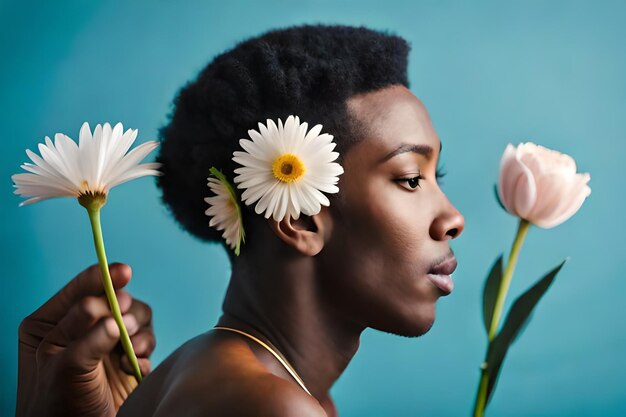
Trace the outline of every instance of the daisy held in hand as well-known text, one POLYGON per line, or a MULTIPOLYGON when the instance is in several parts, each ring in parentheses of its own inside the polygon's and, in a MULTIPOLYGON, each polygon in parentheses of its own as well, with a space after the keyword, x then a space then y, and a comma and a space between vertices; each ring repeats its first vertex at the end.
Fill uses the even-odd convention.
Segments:
POLYGON ((33 163, 25 163, 20 167, 30 172, 12 175, 16 194, 30 198, 19 205, 25 205, 56 197, 76 197, 81 205, 86 208, 90 219, 96 250, 101 269, 104 288, 115 320, 120 330, 120 339, 138 381, 142 378, 129 336, 124 324, 109 272, 100 223, 100 209, 106 203, 109 191, 115 186, 140 177, 150 175, 160 175, 158 163, 150 163, 138 164, 159 144, 154 141, 145 142, 128 152, 137 137, 137 130, 128 129, 124 133, 122 124, 118 123, 112 128, 108 123, 96 125, 93 134, 85 121, 80 130, 78 144, 66 135, 60 133, 56 133, 54 144, 49 137, 45 137, 45 144, 39 144, 40 156, 29 150, 25 151, 33 163))
MULTIPOLYGON (((319 124, 308 130, 308 122, 300 123, 299 117, 290 115, 284 123, 278 118, 278 124, 268 118, 266 125, 259 122, 259 131, 252 129, 248 131, 250 139, 240 139, 239 143, 245 151, 234 151, 232 160, 243 166, 233 170, 237 175, 234 179, 238 189, 244 189, 241 198, 247 206, 255 203, 255 212, 279 222, 288 216, 295 220, 299 218, 300 214, 311 215, 319 214, 322 206, 330 206, 330 201, 323 193, 338 193, 338 176, 344 172, 342 166, 334 161, 339 157, 339 153, 333 151, 336 145, 331 134, 321 133, 322 128, 319 124)), ((236 228, 242 229, 240 211, 232 210, 224 198, 206 202, 214 205, 205 214, 215 216, 212 222, 218 226, 219 231, 231 224, 231 232, 225 231, 224 236, 231 248, 236 228)), ((238 255, 239 242, 234 246, 238 255)), ((235 204, 236 199, 233 191, 232 197, 235 204)))

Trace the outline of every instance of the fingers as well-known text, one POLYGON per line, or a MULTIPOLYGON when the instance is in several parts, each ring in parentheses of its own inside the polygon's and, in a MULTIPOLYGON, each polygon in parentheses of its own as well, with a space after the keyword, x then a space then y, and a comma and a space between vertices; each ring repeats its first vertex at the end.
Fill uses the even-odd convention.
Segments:
MULTIPOLYGON (((136 317, 138 322, 141 327, 137 333, 131 336, 131 342, 138 360, 139 365, 143 375, 147 375, 151 369, 151 364, 149 358, 156 346, 156 341, 152 326, 152 310, 147 304, 135 299, 129 309, 128 314, 132 314, 136 317)), ((123 356, 120 363, 123 370, 129 374, 133 373, 127 357, 123 356)))
MULTIPOLYGON (((98 322, 83 338, 76 340, 69 345, 66 350, 67 358, 81 369, 89 371, 95 368, 105 355, 108 355, 119 341, 120 332, 112 316, 98 322)), ((123 320, 129 334, 135 334, 139 329, 138 323, 134 316, 128 314, 123 316, 123 320)))
MULTIPOLYGON (((142 376, 147 376, 151 371, 151 364, 150 359, 147 358, 137 357, 138 363, 142 376)), ((130 375, 134 375, 132 368, 129 363, 128 357, 125 355, 120 358, 120 365, 123 371, 130 375)))
MULTIPOLYGON (((48 345, 58 346, 62 347, 66 346, 74 340, 84 336, 97 322, 106 317, 111 317, 111 313, 109 303, 105 296, 96 297, 94 296, 87 296, 80 300, 71 307, 69 311, 50 332, 46 335, 41 344, 40 349, 47 349, 48 345)), ((116 293, 121 312, 124 313, 128 311, 132 303, 132 297, 125 290, 118 290, 116 293)))
MULTIPOLYGON (((62 319, 75 303, 82 298, 88 296, 98 296, 104 294, 102 282, 102 276, 99 264, 94 264, 80 273, 29 317, 34 320, 43 320, 49 323, 55 323, 62 319)), ((120 263, 113 263, 109 265, 109 270, 114 288, 119 289, 127 285, 130 280, 132 275, 132 271, 129 265, 120 263)))
POLYGON ((154 350, 156 342, 152 326, 152 311, 149 305, 139 300, 135 299, 127 312, 135 316, 140 327, 140 328, 136 335, 132 335, 131 340, 135 351, 138 357, 149 357, 154 350))
POLYGON ((133 315, 136 317, 140 327, 151 325, 152 313, 151 307, 147 304, 137 299, 133 299, 129 309, 128 308, 128 313, 133 315))
POLYGON ((131 336, 131 342, 133 346, 135 352, 138 357, 148 358, 154 350, 156 345, 156 341, 153 333, 152 328, 145 328, 140 330, 137 334, 131 336))

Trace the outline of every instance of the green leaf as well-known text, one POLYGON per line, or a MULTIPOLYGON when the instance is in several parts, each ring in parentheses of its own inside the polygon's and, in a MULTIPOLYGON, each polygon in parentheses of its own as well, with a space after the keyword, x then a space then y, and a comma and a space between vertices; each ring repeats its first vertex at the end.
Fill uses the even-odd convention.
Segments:
POLYGON ((483 317, 485 328, 488 333, 492 322, 496 299, 500 286, 503 274, 502 263, 502 256, 501 254, 493 265, 484 285, 483 292, 483 317))
POLYGON ((500 199, 500 197, 498 191, 498 184, 494 184, 494 190, 496 199, 498 203, 502 209, 508 212, 508 211, 505 207, 500 199))
POLYGON ((528 325, 532 319, 533 315, 534 315, 534 311, 530 313, 530 314, 518 331, 515 335, 510 344, 511 346, 517 340, 518 340, 525 331, 528 326, 528 325))
POLYGON ((489 376, 489 382, 487 390, 487 405, 495 388, 495 387, 503 361, 509 348, 520 332, 522 327, 529 321, 529 318, 535 307, 552 283, 555 277, 567 260, 566 258, 556 267, 542 278, 532 287, 516 299, 509 312, 501 330, 490 345, 487 356, 487 372, 489 376))

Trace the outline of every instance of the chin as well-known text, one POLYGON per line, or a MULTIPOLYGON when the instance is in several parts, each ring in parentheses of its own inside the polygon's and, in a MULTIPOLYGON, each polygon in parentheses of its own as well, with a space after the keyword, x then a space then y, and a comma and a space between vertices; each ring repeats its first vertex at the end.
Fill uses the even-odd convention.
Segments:
POLYGON ((401 336, 408 337, 418 337, 424 335, 433 327, 435 320, 435 312, 434 308, 424 308, 419 311, 414 311, 409 315, 396 316, 395 319, 380 327, 372 327, 382 331, 401 336))
POLYGON ((423 335, 427 333, 433 327, 435 320, 433 316, 432 320, 421 321, 415 324, 405 333, 400 335, 408 337, 418 337, 423 335))

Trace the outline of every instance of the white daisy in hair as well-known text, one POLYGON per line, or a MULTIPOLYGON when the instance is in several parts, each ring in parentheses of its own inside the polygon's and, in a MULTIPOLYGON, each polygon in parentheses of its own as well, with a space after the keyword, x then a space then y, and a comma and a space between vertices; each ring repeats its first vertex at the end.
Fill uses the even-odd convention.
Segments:
POLYGON ((224 230, 222 235, 226 242, 234 251, 237 257, 240 253, 241 242, 245 242, 245 235, 242 218, 242 213, 235 190, 222 173, 213 167, 209 170, 214 177, 207 178, 208 182, 208 186, 215 195, 204 199, 211 206, 204 212, 207 216, 212 217, 208 225, 214 227, 218 230, 224 230))
POLYGON ((311 215, 319 213, 322 206, 330 206, 330 201, 323 193, 336 193, 340 190, 336 185, 338 181, 338 176, 344 172, 342 166, 334 161, 339 157, 339 152, 332 152, 336 145, 333 141, 333 136, 326 133, 320 134, 323 125, 316 125, 307 132, 308 124, 305 122, 301 124, 298 116, 288 116, 284 126, 280 118, 277 125, 273 120, 267 119, 267 126, 259 123, 259 131, 252 129, 247 132, 252 140, 242 139, 238 142, 245 151, 234 151, 232 160, 243 166, 234 170, 237 175, 234 180, 238 188, 245 189, 241 197, 247 206, 256 202, 255 211, 258 215, 264 212, 265 219, 272 216, 274 220, 281 221, 288 214, 294 219, 298 219, 300 214, 311 215))
POLYGON ((29 172, 12 175, 16 194, 31 198, 19 204, 21 206, 56 197, 64 197, 98 196, 104 202, 110 189, 119 184, 147 175, 160 175, 158 163, 139 164, 159 143, 155 141, 148 141, 127 152, 137 137, 137 129, 123 131, 123 125, 118 123, 112 128, 110 124, 96 125, 93 136, 87 121, 80 128, 78 144, 66 135, 61 133, 56 133, 54 144, 49 137, 45 136, 45 144, 39 144, 40 156, 29 150, 25 151, 33 163, 25 163, 20 167, 29 172))

